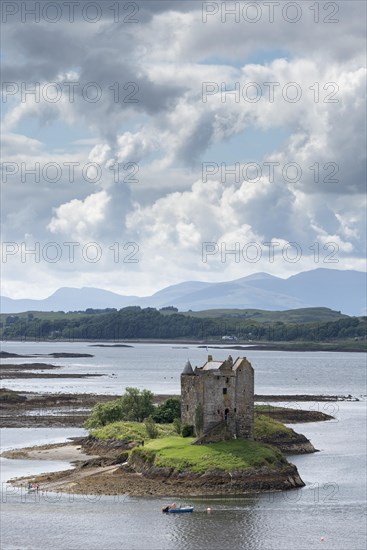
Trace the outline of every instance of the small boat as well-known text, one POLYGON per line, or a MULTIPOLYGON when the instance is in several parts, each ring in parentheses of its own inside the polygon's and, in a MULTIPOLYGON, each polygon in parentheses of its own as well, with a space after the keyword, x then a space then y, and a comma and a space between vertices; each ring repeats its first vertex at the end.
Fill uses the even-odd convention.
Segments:
POLYGON ((190 506, 181 506, 179 507, 175 506, 169 505, 165 507, 162 507, 162 512, 165 513, 189 513, 193 512, 194 508, 190 506))

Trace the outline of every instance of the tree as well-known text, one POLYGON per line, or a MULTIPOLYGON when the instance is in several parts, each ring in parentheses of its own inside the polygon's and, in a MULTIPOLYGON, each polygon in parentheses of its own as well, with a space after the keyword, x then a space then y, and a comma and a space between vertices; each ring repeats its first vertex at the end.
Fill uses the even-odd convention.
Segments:
POLYGON ((153 398, 154 396, 152 392, 146 389, 142 390, 132 387, 128 387, 125 394, 120 398, 124 420, 127 420, 141 422, 145 419, 154 414, 155 409, 153 403, 153 398))
POLYGON ((134 421, 141 422, 152 415, 155 410, 153 403, 153 393, 146 389, 140 390, 137 388, 129 387, 121 398, 103 404, 98 402, 93 408, 91 415, 85 424, 86 428, 93 428, 100 427, 113 422, 122 421, 134 421))
POLYGON ((117 399, 107 403, 97 403, 93 408, 91 416, 88 419, 85 424, 85 428, 95 428, 104 426, 107 424, 118 421, 123 420, 123 413, 121 405, 121 399, 117 399))
POLYGON ((163 403, 157 407, 153 417, 156 423, 173 423, 175 419, 180 418, 181 414, 181 403, 179 398, 169 398, 163 403))

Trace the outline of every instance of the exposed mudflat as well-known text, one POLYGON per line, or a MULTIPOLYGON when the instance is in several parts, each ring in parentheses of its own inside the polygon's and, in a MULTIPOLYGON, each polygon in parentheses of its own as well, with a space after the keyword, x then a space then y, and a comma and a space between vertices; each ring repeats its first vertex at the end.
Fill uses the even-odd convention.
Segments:
POLYGON ((96 373, 94 374, 84 374, 70 373, 54 374, 44 372, 40 373, 28 372, 20 372, 8 371, 6 372, 0 372, 0 379, 77 379, 95 377, 99 377, 106 376, 103 374, 96 373))
POLYGON ((56 352, 48 354, 29 354, 27 355, 8 352, 4 351, 0 351, 0 358, 21 358, 42 357, 65 358, 74 358, 91 357, 95 356, 91 354, 81 353, 56 352))
POLYGON ((126 344, 91 344, 89 347, 112 348, 133 348, 134 346, 126 344))
POLYGON ((23 363, 24 364, 0 364, 0 379, 51 379, 49 378, 58 379, 66 379, 85 378, 105 376, 104 374, 96 373, 61 373, 59 374, 46 372, 46 371, 63 368, 62 366, 43 363, 31 363, 27 364, 23 363))
POLYGON ((307 395, 303 394, 285 395, 261 395, 255 394, 255 401, 260 402, 258 401, 268 402, 273 401, 282 402, 299 401, 316 402, 320 401, 324 402, 347 401, 360 401, 357 397, 350 395, 328 395, 324 394, 320 395, 307 395))
MULTIPOLYGON (((121 396, 115 395, 81 394, 42 394, 27 392, 15 392, 5 389, 0 389, 0 427, 82 427, 89 415, 94 405, 99 402, 104 403, 116 399, 121 396)), ((261 413, 269 416, 284 423, 292 423, 313 422, 330 420, 334 417, 321 412, 310 410, 302 410, 297 408, 281 407, 276 407, 262 408, 261 413)), ((256 401, 292 401, 291 396, 255 396, 256 401)), ((320 396, 298 396, 300 401, 311 401, 316 400, 326 401, 327 399, 319 399, 320 396)), ((173 395, 156 395, 154 399, 155 403, 160 403, 173 395)), ((36 373, 30 373, 33 378, 36 373)), ((21 372, 19 374, 29 374, 21 372)))
POLYGON ((55 369, 62 368, 62 366, 45 363, 33 363, 11 364, 6 364, 2 363, 0 366, 0 372, 10 371, 33 370, 50 370, 55 369))
POLYGON ((43 394, 28 392, 15 392, 4 388, 0 390, 0 427, 14 428, 22 427, 26 428, 33 427, 82 427, 85 421, 88 417, 94 405, 99 402, 105 402, 115 399, 120 396, 114 395, 76 394, 43 394))

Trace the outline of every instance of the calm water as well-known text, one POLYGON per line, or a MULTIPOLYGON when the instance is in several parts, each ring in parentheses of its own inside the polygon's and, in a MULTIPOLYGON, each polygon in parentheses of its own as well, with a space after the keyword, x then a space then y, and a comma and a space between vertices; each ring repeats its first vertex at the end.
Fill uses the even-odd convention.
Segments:
POLYGON ((88 353, 95 355, 90 358, 66 359, 42 358, 6 359, 6 363, 25 363, 40 362, 63 366, 52 373, 89 373, 102 374, 106 376, 86 379, 51 379, 7 380, 3 383, 10 389, 26 389, 30 391, 61 392, 95 392, 107 394, 121 393, 127 385, 150 389, 156 393, 180 393, 180 374, 186 362, 189 358, 193 366, 200 366, 206 361, 208 352, 216 357, 225 359, 230 352, 234 358, 240 355, 248 357, 256 371, 256 392, 267 394, 321 394, 366 394, 366 358, 364 354, 356 353, 312 352, 284 352, 262 351, 211 350, 190 346, 184 348, 168 344, 136 344, 131 348, 105 348, 93 347, 88 343, 49 342, 45 343, 9 342, 2 345, 4 351, 26 354, 61 352, 88 353))
MULTIPOLYGON (((310 438, 320 452, 313 455, 291 457, 307 486, 301 490, 275 494, 253 495, 230 499, 210 498, 185 500, 195 505, 195 511, 191 516, 165 517, 159 509, 168 499, 113 497, 100 497, 48 494, 37 496, 28 495, 3 484, 1 548, 79 549, 176 549, 195 550, 202 549, 291 550, 295 549, 356 550, 364 549, 366 540, 365 505, 366 487, 365 483, 366 417, 365 355, 341 353, 295 353, 247 351, 246 355, 255 367, 255 392, 265 394, 350 394, 361 397, 359 402, 341 402, 330 406, 324 403, 298 403, 301 408, 320 409, 334 414, 336 419, 330 422, 303 424, 292 426, 310 438)), ((179 373, 188 356, 193 364, 202 364, 208 352, 198 348, 178 349, 168 345, 138 345, 133 348, 90 348, 87 344, 47 343, 8 343, 2 349, 19 353, 47 353, 55 351, 89 352, 95 354, 94 358, 47 361, 63 366, 64 372, 104 372, 107 377, 84 380, 33 380, 6 381, 6 387, 29 390, 120 393, 129 385, 149 388, 156 392, 171 393, 179 391, 179 373)), ((33 430, 3 429, 3 447, 13 447, 54 440, 78 434, 78 430, 33 430)), ((37 461, 6 461, 2 460, 2 479, 51 469, 49 463, 37 461)), ((228 351, 212 350, 217 358, 225 357, 228 351)), ((233 351, 234 356, 242 353, 233 351)))

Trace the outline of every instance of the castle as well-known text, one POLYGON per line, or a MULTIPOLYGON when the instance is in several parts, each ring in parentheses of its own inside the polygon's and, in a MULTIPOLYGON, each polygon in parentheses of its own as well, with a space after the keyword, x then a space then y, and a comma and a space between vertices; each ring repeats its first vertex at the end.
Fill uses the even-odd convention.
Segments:
POLYGON ((219 426, 223 426, 230 437, 251 439, 253 435, 254 423, 254 371, 250 362, 245 358, 238 358, 234 363, 230 355, 226 361, 214 361, 210 354, 208 360, 202 367, 193 369, 188 360, 181 375, 181 418, 182 424, 193 425, 197 436, 208 436, 219 426))

